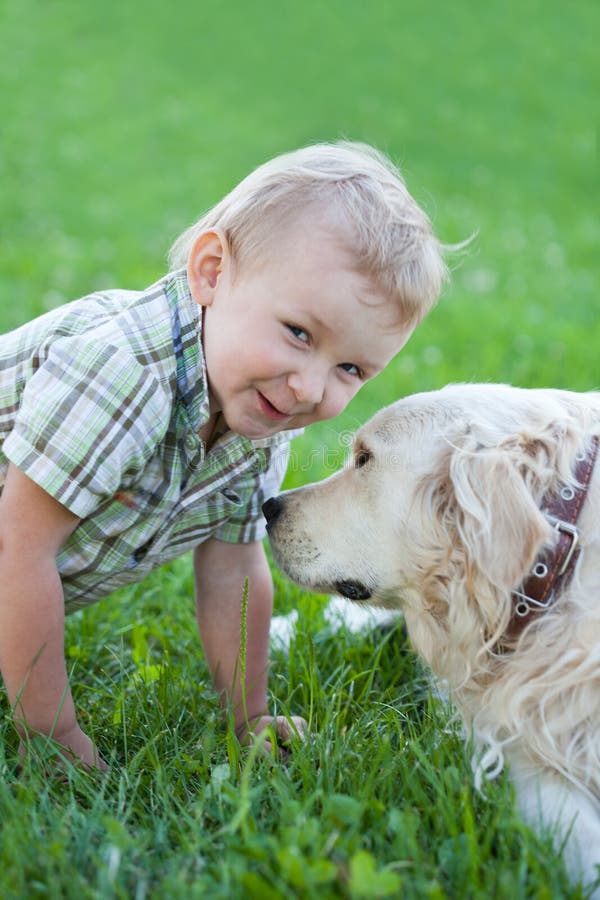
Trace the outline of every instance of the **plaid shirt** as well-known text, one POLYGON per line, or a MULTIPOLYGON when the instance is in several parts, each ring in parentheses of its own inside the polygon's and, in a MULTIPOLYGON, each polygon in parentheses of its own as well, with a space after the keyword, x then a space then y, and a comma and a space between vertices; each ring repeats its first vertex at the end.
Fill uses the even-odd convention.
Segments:
POLYGON ((59 308, 0 338, 0 487, 4 482, 9 460, 82 520, 57 557, 67 612, 88 605, 127 583, 140 580, 149 572, 213 536, 228 542, 250 542, 264 537, 261 506, 265 498, 278 491, 288 459, 291 431, 257 442, 226 431, 207 453, 197 433, 210 416, 207 380, 200 338, 201 312, 189 292, 185 271, 171 273, 143 293, 118 290, 94 294, 59 308))

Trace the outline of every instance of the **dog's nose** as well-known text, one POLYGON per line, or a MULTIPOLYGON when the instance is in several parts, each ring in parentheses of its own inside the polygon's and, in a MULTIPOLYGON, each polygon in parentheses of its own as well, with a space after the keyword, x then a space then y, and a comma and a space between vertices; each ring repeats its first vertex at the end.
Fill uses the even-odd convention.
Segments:
POLYGON ((270 497, 262 506, 262 511, 267 523, 267 528, 271 527, 275 522, 281 513, 283 506, 282 502, 276 497, 270 497))

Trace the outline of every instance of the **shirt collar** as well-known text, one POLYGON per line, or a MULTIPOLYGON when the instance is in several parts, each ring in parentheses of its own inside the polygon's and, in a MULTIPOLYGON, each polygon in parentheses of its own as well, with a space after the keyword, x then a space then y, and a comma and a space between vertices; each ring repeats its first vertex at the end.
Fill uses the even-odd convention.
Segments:
POLYGON ((173 344, 176 361, 177 397, 185 407, 191 428, 197 432, 210 417, 207 370, 202 345, 202 318, 200 308, 191 295, 185 268, 166 275, 164 289, 169 302, 172 322, 173 344))

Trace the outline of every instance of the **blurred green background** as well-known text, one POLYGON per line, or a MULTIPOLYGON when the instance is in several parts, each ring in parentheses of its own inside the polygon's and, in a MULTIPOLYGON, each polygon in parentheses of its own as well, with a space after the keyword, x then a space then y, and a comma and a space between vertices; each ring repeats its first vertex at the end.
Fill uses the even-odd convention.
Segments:
POLYGON ((484 380, 590 389, 599 386, 600 306, 597 293, 599 237, 596 126, 598 94, 597 42, 598 6, 591 0, 454 3, 338 0, 305 3, 230 0, 225 4, 197 2, 84 2, 73 0, 0 0, 0 90, 3 112, 0 142, 0 329, 6 330, 45 310, 97 288, 143 288, 165 271, 167 249, 176 235, 256 165, 278 153, 312 141, 347 137, 377 144, 398 163, 413 194, 427 210, 442 241, 453 243, 478 234, 466 253, 453 259, 453 284, 389 371, 365 389, 339 420, 313 428, 299 442, 288 484, 324 475, 343 458, 344 444, 339 437, 397 396, 459 380, 484 380))

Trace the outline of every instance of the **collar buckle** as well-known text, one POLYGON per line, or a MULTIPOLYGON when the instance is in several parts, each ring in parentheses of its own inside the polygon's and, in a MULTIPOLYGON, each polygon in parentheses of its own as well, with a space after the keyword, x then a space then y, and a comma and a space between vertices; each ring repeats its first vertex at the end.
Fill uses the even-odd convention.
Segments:
POLYGON ((579 531, 575 525, 564 521, 552 516, 548 516, 549 520, 553 523, 555 530, 559 533, 563 533, 571 538, 571 542, 562 564, 558 572, 557 577, 561 577, 568 569, 579 543, 579 531))

